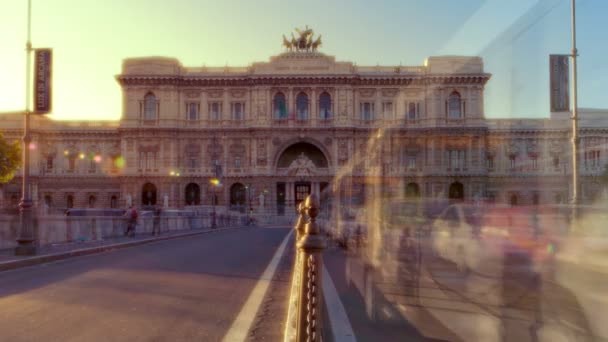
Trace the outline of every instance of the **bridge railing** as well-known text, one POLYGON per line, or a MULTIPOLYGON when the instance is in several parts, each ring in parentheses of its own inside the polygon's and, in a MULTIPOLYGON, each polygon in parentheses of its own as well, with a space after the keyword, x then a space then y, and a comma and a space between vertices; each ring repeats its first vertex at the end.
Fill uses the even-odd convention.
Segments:
POLYGON ((319 203, 316 195, 311 195, 296 208, 299 215, 295 228, 296 236, 296 253, 286 325, 284 336, 284 342, 298 342, 302 341, 319 342, 324 340, 323 314, 324 310, 322 283, 323 264, 322 253, 326 245, 325 237, 321 233, 316 219, 319 213, 319 203))
MULTIPOLYGON (((39 246, 76 241, 94 241, 123 236, 127 228, 128 218, 123 216, 79 216, 50 215, 46 216, 37 216, 34 221, 36 242, 39 246)), ((167 210, 156 216, 150 211, 141 212, 135 230, 135 234, 151 234, 155 231, 161 233, 200 229, 211 229, 212 225, 211 214, 207 214, 195 212, 175 211, 167 210)), ((0 215, 0 249, 14 248, 20 227, 19 215, 0 215)), ((216 219, 217 228, 241 226, 245 215, 233 213, 218 213, 216 219)))

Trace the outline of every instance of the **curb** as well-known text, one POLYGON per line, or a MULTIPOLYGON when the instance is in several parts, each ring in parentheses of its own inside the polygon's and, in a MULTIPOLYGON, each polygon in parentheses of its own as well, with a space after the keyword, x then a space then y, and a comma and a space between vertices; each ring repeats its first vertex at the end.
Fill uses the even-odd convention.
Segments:
POLYGON ((56 261, 62 260, 74 257, 83 256, 100 253, 113 250, 131 247, 157 242, 204 234, 243 228, 249 228, 247 227, 231 227, 229 228, 223 228, 185 233, 177 235, 165 236, 134 241, 110 244, 108 245, 85 248, 64 252, 54 253, 45 255, 29 257, 25 259, 15 260, 0 262, 0 272, 56 261))

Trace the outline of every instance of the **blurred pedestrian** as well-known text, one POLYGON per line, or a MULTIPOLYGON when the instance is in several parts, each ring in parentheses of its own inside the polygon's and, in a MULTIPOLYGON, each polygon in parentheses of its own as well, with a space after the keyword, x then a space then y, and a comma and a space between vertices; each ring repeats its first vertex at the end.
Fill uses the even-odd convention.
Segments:
POLYGON ((137 210, 132 206, 134 205, 130 205, 128 210, 126 211, 125 215, 127 219, 127 228, 125 232, 125 236, 128 236, 133 237, 135 234, 135 230, 137 223, 138 214, 137 210))
POLYGON ((156 235, 160 235, 160 227, 161 221, 160 223, 161 217, 161 210, 162 210, 160 205, 156 205, 154 212, 153 228, 152 235, 154 236, 156 235))

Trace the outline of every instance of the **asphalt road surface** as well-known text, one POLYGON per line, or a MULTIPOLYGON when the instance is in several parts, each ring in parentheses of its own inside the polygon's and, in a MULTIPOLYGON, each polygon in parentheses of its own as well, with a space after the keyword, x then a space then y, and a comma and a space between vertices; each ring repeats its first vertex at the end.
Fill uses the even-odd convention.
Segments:
MULTIPOLYGON (((161 242, 0 273, 0 341, 222 341, 281 243, 288 234, 289 229, 271 229, 256 228, 229 231, 161 242)), ((285 253, 290 254, 293 248, 286 248, 285 253)))

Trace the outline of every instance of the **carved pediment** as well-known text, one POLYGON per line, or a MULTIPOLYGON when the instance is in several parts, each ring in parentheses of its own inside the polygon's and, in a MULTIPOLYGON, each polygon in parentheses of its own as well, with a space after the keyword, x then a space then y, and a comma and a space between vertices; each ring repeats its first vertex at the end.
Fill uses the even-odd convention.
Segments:
POLYGON ((241 98, 245 96, 246 94, 246 90, 242 89, 237 89, 239 90, 231 90, 230 93, 231 97, 236 98, 241 98))
POLYGON ((369 98, 374 96, 376 91, 375 89, 371 88, 362 88, 364 89, 359 89, 359 94, 360 94, 362 98, 369 98))
POLYGON ((534 141, 529 141, 526 146, 527 151, 528 155, 533 156, 538 156, 540 152, 540 150, 538 142, 534 141))
POLYGON ((200 145, 193 143, 191 143, 187 145, 186 144, 185 151, 188 154, 196 154, 200 153, 201 147, 200 149, 200 145))
POLYGON ((387 89, 382 89, 381 92, 382 96, 385 97, 393 97, 397 94, 399 90, 396 88, 389 88, 387 89))
POLYGON ((222 89, 209 89, 207 91, 209 98, 218 98, 222 97, 223 91, 222 89))
POLYGON ((316 165, 302 152, 295 160, 293 160, 287 170, 287 175, 292 176, 304 177, 313 176, 316 174, 316 165))
POLYGON ((552 141, 549 147, 549 151, 552 155, 556 155, 561 154, 564 152, 563 144, 559 141, 552 141))
POLYGON ((187 98, 198 98, 200 95, 201 91, 196 89, 187 89, 189 90, 185 90, 184 93, 187 98))
POLYGON ((516 156, 519 154, 520 150, 519 145, 515 142, 514 141, 509 143, 505 146, 505 151, 508 156, 516 156))
POLYGON ((244 155, 246 152, 246 147, 242 144, 238 143, 230 146, 229 150, 230 154, 235 155, 244 155))

